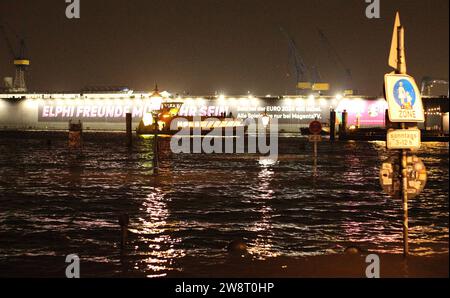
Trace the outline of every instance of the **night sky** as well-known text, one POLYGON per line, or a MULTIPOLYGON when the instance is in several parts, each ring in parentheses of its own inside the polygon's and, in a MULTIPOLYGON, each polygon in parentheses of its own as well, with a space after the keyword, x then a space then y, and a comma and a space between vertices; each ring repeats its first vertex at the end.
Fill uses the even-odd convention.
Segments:
MULTIPOLYGON (((27 79, 30 89, 44 91, 76 91, 88 86, 127 86, 135 90, 151 90, 156 80, 161 89, 177 93, 187 92, 194 95, 212 94, 216 91, 228 94, 244 94, 250 91, 257 95, 294 93, 294 76, 288 76, 288 44, 278 27, 283 26, 294 39, 306 63, 310 65, 317 65, 323 78, 337 84, 344 70, 337 68, 320 41, 317 32, 318 27, 323 30, 343 60, 352 71, 356 89, 367 95, 380 95, 384 73, 391 71, 387 62, 395 10, 400 11, 403 24, 406 28, 406 39, 408 71, 419 82, 424 75, 448 79, 449 63, 449 0, 381 0, 381 19, 367 19, 365 15, 366 4, 364 0, 238 0, 81 0, 81 18, 68 20, 65 16, 66 4, 64 0, 0 0, 0 17, 25 36, 32 65, 27 79)), ((14 71, 3 37, 0 41, 0 77, 12 76, 14 71)))

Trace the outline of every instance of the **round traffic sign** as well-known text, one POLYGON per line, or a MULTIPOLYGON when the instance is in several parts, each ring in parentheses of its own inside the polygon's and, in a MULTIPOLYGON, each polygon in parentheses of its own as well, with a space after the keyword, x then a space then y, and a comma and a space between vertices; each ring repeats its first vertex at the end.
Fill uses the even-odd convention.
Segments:
POLYGON ((312 121, 309 125, 309 129, 310 133, 315 134, 320 134, 322 130, 322 125, 319 121, 315 120, 316 121, 312 121))
MULTIPOLYGON (((409 199, 413 198, 422 192, 425 186, 427 179, 426 169, 422 161, 415 155, 407 157, 407 190, 409 199)), ((401 175, 398 163, 391 160, 382 164, 380 171, 380 183, 385 193, 395 198, 399 198, 401 191, 401 175)))

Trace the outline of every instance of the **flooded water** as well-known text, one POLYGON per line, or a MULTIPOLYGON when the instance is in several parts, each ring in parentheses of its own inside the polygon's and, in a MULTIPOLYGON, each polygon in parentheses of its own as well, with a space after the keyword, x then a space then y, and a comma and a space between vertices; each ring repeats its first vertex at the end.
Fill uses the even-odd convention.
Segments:
MULTIPOLYGON (((319 144, 319 158, 315 170, 311 156, 312 148, 305 138, 280 138, 278 163, 271 163, 251 154, 171 154, 163 147, 159 175, 153 175, 152 150, 153 138, 136 139, 132 149, 124 147, 124 134, 85 133, 83 151, 68 151, 66 134, 32 133, 18 136, 0 135, 0 276, 64 276, 65 256, 74 253, 80 256, 84 272, 93 276, 164 276, 173 270, 185 270, 179 261, 187 257, 194 257, 206 265, 221 263, 227 255, 226 246, 231 240, 243 238, 248 245, 251 258, 262 259, 279 256, 290 257, 339 253, 348 245, 357 245, 366 250, 384 253, 400 253, 402 249, 401 202, 382 193, 378 177, 380 165, 389 155, 382 142, 323 142, 319 144), (130 216, 129 244, 125 250, 120 249, 120 231, 117 218, 123 212, 130 216)), ((448 252, 448 208, 449 152, 448 143, 425 143, 417 155, 421 157, 428 170, 428 182, 423 193, 410 201, 410 248, 412 253, 422 255, 448 252)))

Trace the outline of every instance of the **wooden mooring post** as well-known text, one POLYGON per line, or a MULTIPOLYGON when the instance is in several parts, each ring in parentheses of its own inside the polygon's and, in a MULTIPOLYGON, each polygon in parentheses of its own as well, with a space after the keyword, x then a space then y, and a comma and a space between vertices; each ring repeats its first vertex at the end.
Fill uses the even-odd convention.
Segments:
POLYGON ((130 113, 126 113, 126 143, 128 147, 132 146, 132 114, 130 113))
POLYGON ((348 117, 348 113, 345 109, 342 113, 342 122, 340 126, 339 133, 339 138, 341 139, 345 139, 347 133, 348 117))
POLYGON ((333 109, 331 109, 330 112, 330 121, 329 125, 330 129, 330 141, 335 141, 336 131, 336 111, 333 109))
POLYGON ((69 122, 69 147, 72 148, 81 148, 82 146, 82 124, 80 120, 76 123, 72 123, 72 119, 69 122))

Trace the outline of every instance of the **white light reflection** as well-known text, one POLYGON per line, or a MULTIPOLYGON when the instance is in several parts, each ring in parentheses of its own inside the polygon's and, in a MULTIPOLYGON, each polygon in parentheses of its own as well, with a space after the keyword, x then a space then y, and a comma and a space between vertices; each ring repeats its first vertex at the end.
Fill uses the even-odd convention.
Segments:
POLYGON ((149 191, 148 195, 143 200, 140 210, 141 217, 138 219, 139 223, 135 229, 130 229, 130 231, 138 235, 138 244, 144 244, 144 247, 136 247, 136 254, 144 257, 134 264, 134 268, 143 271, 151 271, 146 277, 158 277, 165 276, 169 270, 174 270, 173 265, 174 260, 185 256, 185 250, 177 248, 182 239, 173 237, 173 233, 179 229, 179 223, 169 220, 170 213, 167 204, 168 200, 160 189, 149 187, 144 187, 143 191, 149 191))
POLYGON ((258 175, 258 185, 254 190, 256 191, 256 195, 253 199, 254 201, 259 203, 259 212, 261 216, 260 220, 256 222, 250 227, 250 231, 257 233, 257 236, 249 248, 249 252, 255 256, 256 258, 263 259, 270 257, 275 257, 279 255, 278 253, 274 251, 271 237, 273 233, 273 227, 272 223, 273 209, 269 204, 274 195, 274 191, 272 186, 272 182, 274 174, 274 170, 269 167, 277 162, 272 159, 263 159, 259 161, 261 169, 258 175))

